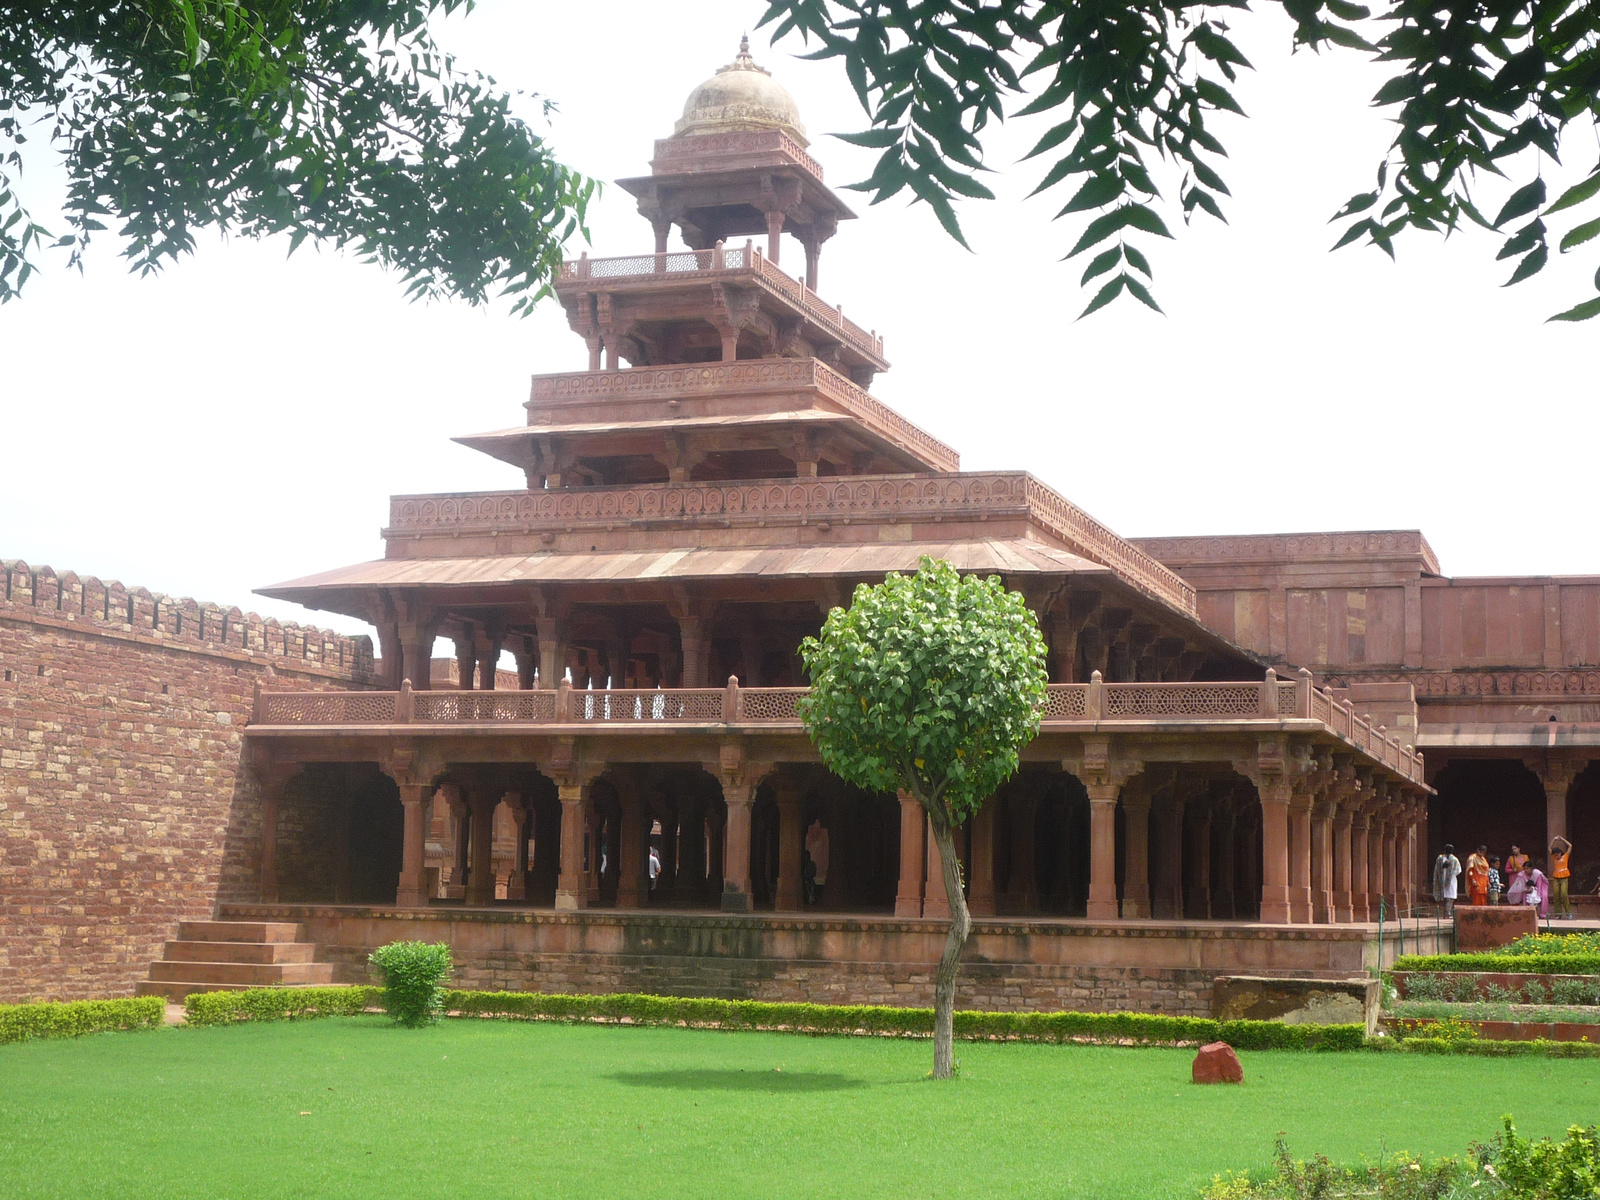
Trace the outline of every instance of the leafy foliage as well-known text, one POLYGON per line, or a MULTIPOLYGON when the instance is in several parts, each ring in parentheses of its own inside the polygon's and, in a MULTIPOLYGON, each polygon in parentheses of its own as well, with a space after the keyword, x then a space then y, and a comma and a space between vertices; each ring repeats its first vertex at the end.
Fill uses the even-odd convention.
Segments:
POLYGON ((306 238, 355 251, 402 273, 412 297, 457 296, 477 305, 496 293, 514 296, 513 310, 524 311, 549 290, 566 239, 581 231, 593 184, 560 164, 544 140, 510 112, 509 97, 483 75, 463 73, 430 39, 429 17, 470 7, 471 0, 87 0, 81 3, 8 5, 0 25, 0 302, 14 298, 36 268, 36 253, 54 239, 79 264, 92 235, 116 220, 132 269, 148 274, 193 248, 196 230, 290 235, 290 253, 306 238), (29 129, 42 122, 64 155, 70 184, 64 213, 73 232, 56 240, 24 209, 13 187, 29 129))
POLYGON ((188 1025, 199 1026, 226 1024, 242 1021, 292 1020, 318 1017, 356 1015, 380 1004, 382 989, 365 986, 326 986, 299 988, 278 987, 191 994, 185 999, 185 1018, 188 1025))
POLYGON ((959 824, 1017 770, 1020 748, 1037 734, 1045 688, 1044 645, 1036 620, 1020 595, 1006 591, 998 577, 961 576, 950 564, 924 557, 915 576, 891 573, 880 586, 859 585, 849 608, 830 611, 819 637, 804 639, 800 649, 813 686, 800 705, 801 714, 825 764, 845 781, 869 791, 911 791, 928 806, 941 806, 950 823, 959 824))
POLYGON ((165 1002, 159 997, 137 997, 133 998, 0 1005, 0 1044, 38 1038, 56 1038, 73 1037, 99 1032, 161 1027, 164 1018, 165 1002))
POLYGON ((1511 1196, 1535 1198, 1539 1200, 1590 1200, 1600 1193, 1600 1132, 1594 1127, 1570 1126, 1567 1138, 1558 1143, 1546 1137, 1535 1141, 1518 1137, 1511 1119, 1506 1117, 1502 1134, 1496 1138, 1495 1159, 1498 1172, 1511 1196))
POLYGON ((1600 953, 1568 953, 1532 955, 1506 952, 1506 947, 1497 952, 1444 955, 1407 955, 1397 958, 1391 969, 1398 972, 1461 972, 1524 973, 1578 975, 1600 974, 1600 953))
POLYGON ((452 968, 451 948, 448 943, 425 943, 418 941, 399 941, 381 947, 369 955, 369 960, 383 975, 383 1001, 385 1009, 398 1024, 413 1028, 435 1023, 444 1011, 442 982, 448 978, 452 968))
POLYGON ((1572 932, 1568 933, 1547 933, 1525 934, 1500 949, 1501 954, 1539 956, 1564 955, 1600 955, 1600 932, 1572 932))
MULTIPOLYGON (((1087 216, 1068 259, 1099 248, 1082 275, 1081 285, 1102 279, 1083 316, 1127 292, 1154 309, 1150 266, 1135 237, 1171 237, 1159 210, 1174 198, 1186 223, 1199 211, 1224 220, 1221 198, 1229 194, 1219 162, 1227 153, 1210 120, 1222 111, 1243 115, 1231 87, 1248 62, 1229 37, 1228 9, 1247 10, 1250 0, 924 0, 771 0, 762 22, 820 44, 811 57, 840 58, 872 126, 844 139, 882 152, 870 178, 855 186, 878 202, 909 188, 964 245, 953 201, 993 195, 982 182, 984 131, 1007 116, 1048 114, 1053 122, 1028 155, 1048 163, 1035 193, 1063 187, 1069 196, 1056 217, 1087 216), (1166 196, 1151 170, 1169 164, 1178 178, 1174 197, 1166 196)), ((1503 175, 1511 159, 1530 147, 1555 160, 1569 125, 1600 114, 1600 7, 1589 0, 1394 0, 1376 19, 1389 31, 1374 44, 1362 32, 1373 12, 1352 0, 1283 0, 1301 47, 1344 47, 1398 66, 1373 102, 1397 109, 1398 132, 1371 191, 1354 196, 1333 218, 1349 221, 1335 248, 1363 239, 1394 256, 1394 238, 1408 227, 1448 233, 1464 218, 1508 234, 1499 257, 1520 257, 1508 284, 1530 278, 1549 262, 1548 219, 1600 197, 1600 167, 1549 204, 1536 165, 1495 216, 1480 213, 1472 189, 1481 175, 1503 175)), ((1563 254, 1600 237, 1599 203, 1559 240, 1563 254)), ((1551 318, 1580 321, 1600 314, 1599 295, 1551 318)))

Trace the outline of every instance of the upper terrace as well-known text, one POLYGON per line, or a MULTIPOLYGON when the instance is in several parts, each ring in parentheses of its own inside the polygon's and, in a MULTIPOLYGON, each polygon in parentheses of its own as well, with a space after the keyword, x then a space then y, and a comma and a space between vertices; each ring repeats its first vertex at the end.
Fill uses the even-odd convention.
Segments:
POLYGON ((624 358, 637 365, 793 355, 827 358, 863 387, 889 365, 883 354, 883 339, 845 316, 842 307, 827 304, 807 284, 786 274, 758 247, 747 241, 744 245, 595 259, 585 256, 564 262, 555 287, 573 327, 591 346, 591 369, 599 370, 601 349, 606 351, 608 368, 616 369, 624 358))

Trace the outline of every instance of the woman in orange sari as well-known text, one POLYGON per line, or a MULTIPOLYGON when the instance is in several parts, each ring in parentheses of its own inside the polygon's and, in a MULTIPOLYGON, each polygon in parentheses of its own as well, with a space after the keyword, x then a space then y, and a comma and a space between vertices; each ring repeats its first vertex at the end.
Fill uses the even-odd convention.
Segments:
POLYGON ((1485 846, 1479 846, 1468 858, 1465 869, 1468 894, 1468 904, 1481 907, 1488 904, 1489 865, 1485 846))

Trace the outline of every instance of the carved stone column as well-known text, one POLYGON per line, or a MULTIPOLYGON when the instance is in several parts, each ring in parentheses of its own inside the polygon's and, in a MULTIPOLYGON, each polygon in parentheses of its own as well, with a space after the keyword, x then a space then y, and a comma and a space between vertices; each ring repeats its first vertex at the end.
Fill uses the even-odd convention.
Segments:
POLYGON ((996 903, 993 860, 994 822, 997 799, 991 795, 972 817, 970 827, 972 876, 969 887, 968 905, 970 913, 975 916, 988 916, 996 913, 996 903))
POLYGON ((470 814, 459 784, 445 784, 436 793, 444 799, 451 839, 452 861, 451 877, 443 890, 445 899, 464 899, 466 894, 466 883, 469 871, 470 814))
POLYGON ((470 820, 470 863, 466 879, 465 902, 468 906, 492 906, 495 901, 495 877, 493 869, 493 820, 499 797, 480 785, 475 787, 469 798, 470 820))
POLYGON ((512 864, 507 883, 507 901, 526 901, 529 870, 528 844, 533 818, 532 805, 518 792, 507 792, 503 798, 513 821, 514 845, 512 864))
POLYGON ((1349 808, 1340 802, 1336 807, 1331 823, 1332 892, 1331 899, 1334 923, 1349 923, 1353 920, 1351 882, 1351 834, 1352 814, 1349 808))
POLYGON ((585 876, 583 858, 584 836, 584 783, 577 778, 558 779, 558 795, 561 807, 560 830, 560 863, 554 907, 560 911, 576 911, 584 906, 587 894, 587 880, 585 876))
POLYGON ((477 689, 482 690, 494 690, 496 686, 496 677, 499 661, 504 643, 504 635, 502 631, 488 630, 480 630, 475 637, 473 646, 476 663, 477 689))
POLYGON ((616 907, 630 909, 641 908, 648 893, 648 855, 647 848, 648 814, 642 798, 630 781, 621 798, 619 869, 616 907))
POLYGON ((1291 923, 1309 923, 1313 920, 1312 909, 1311 866, 1312 857, 1311 836, 1311 817, 1312 797, 1303 783, 1292 790, 1289 811, 1289 874, 1291 923))
POLYGON ((1379 800, 1369 819, 1367 844, 1368 854, 1368 898, 1369 920, 1379 919, 1381 905, 1386 919, 1392 919, 1394 914, 1388 902, 1388 882, 1385 872, 1385 846, 1388 834, 1383 802, 1379 800))
POLYGON ((1352 808, 1350 815, 1350 863, 1351 921, 1363 924, 1371 919, 1369 904, 1369 872, 1368 835, 1370 831, 1370 818, 1364 808, 1352 808))
POLYGON ((1266 776, 1257 784, 1262 813, 1262 853, 1263 873, 1260 918, 1263 923, 1288 924, 1292 919, 1289 868, 1289 811, 1293 788, 1290 780, 1280 775, 1266 776))
POLYGON ((453 640, 457 667, 458 689, 464 691, 473 690, 475 686, 477 659, 473 632, 469 629, 453 640))
POLYGON ((1120 785, 1108 778, 1085 784, 1090 799, 1090 884, 1086 916, 1092 920, 1109 920, 1118 917, 1118 904, 1115 881, 1115 812, 1120 785))
POLYGON ((1148 781, 1141 775, 1125 785, 1121 796, 1125 818, 1124 875, 1124 892, 1121 904, 1121 915, 1124 919, 1151 917, 1149 881, 1149 817, 1151 802, 1148 781))
POLYGON ((746 781, 724 781, 723 792, 727 812, 723 859, 723 888, 720 907, 726 912, 750 912, 752 885, 750 868, 752 823, 751 815, 754 785, 746 781))
POLYGON ((682 650, 682 686, 688 688, 702 688, 707 686, 710 646, 706 619, 695 616, 679 618, 680 641, 682 650))
POLYGON ((1546 794, 1547 831, 1542 849, 1546 850, 1555 837, 1568 837, 1568 795, 1572 782, 1588 765, 1588 758, 1577 759, 1547 755, 1525 759, 1525 765, 1539 777, 1546 794))
POLYGON ((566 652, 566 622, 552 618, 537 618, 539 662, 540 660, 539 681, 541 688, 552 689, 558 688, 565 674, 566 652))
POLYGON ((780 783, 777 790, 777 804, 779 812, 779 868, 775 902, 776 911, 799 911, 802 906, 802 886, 803 812, 804 794, 792 784, 780 783))
POLYGON ((896 899, 895 916, 915 918, 922 916, 922 900, 924 888, 926 859, 925 836, 927 818, 920 802, 909 792, 900 792, 899 797, 901 820, 899 881, 896 899))
POLYGON ((403 908, 422 908, 427 906, 426 838, 429 812, 430 788, 427 784, 409 783, 398 784, 404 815, 402 865, 397 888, 396 905, 403 908))
POLYGON ((1332 923, 1335 919, 1332 828, 1337 806, 1329 791, 1325 790, 1314 798, 1310 816, 1311 866, 1311 920, 1318 923, 1332 923))

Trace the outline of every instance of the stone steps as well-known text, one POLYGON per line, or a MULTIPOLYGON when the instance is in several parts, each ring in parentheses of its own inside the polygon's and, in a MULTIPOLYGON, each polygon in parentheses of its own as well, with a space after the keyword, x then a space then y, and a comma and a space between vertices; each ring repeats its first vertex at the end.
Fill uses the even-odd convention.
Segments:
POLYGON ((179 924, 178 937, 165 943, 161 960, 151 963, 148 978, 137 985, 136 994, 161 996, 178 1003, 192 993, 265 987, 303 987, 333 984, 335 964, 315 961, 317 946, 303 939, 304 927, 292 922, 229 921, 186 921, 179 924))

